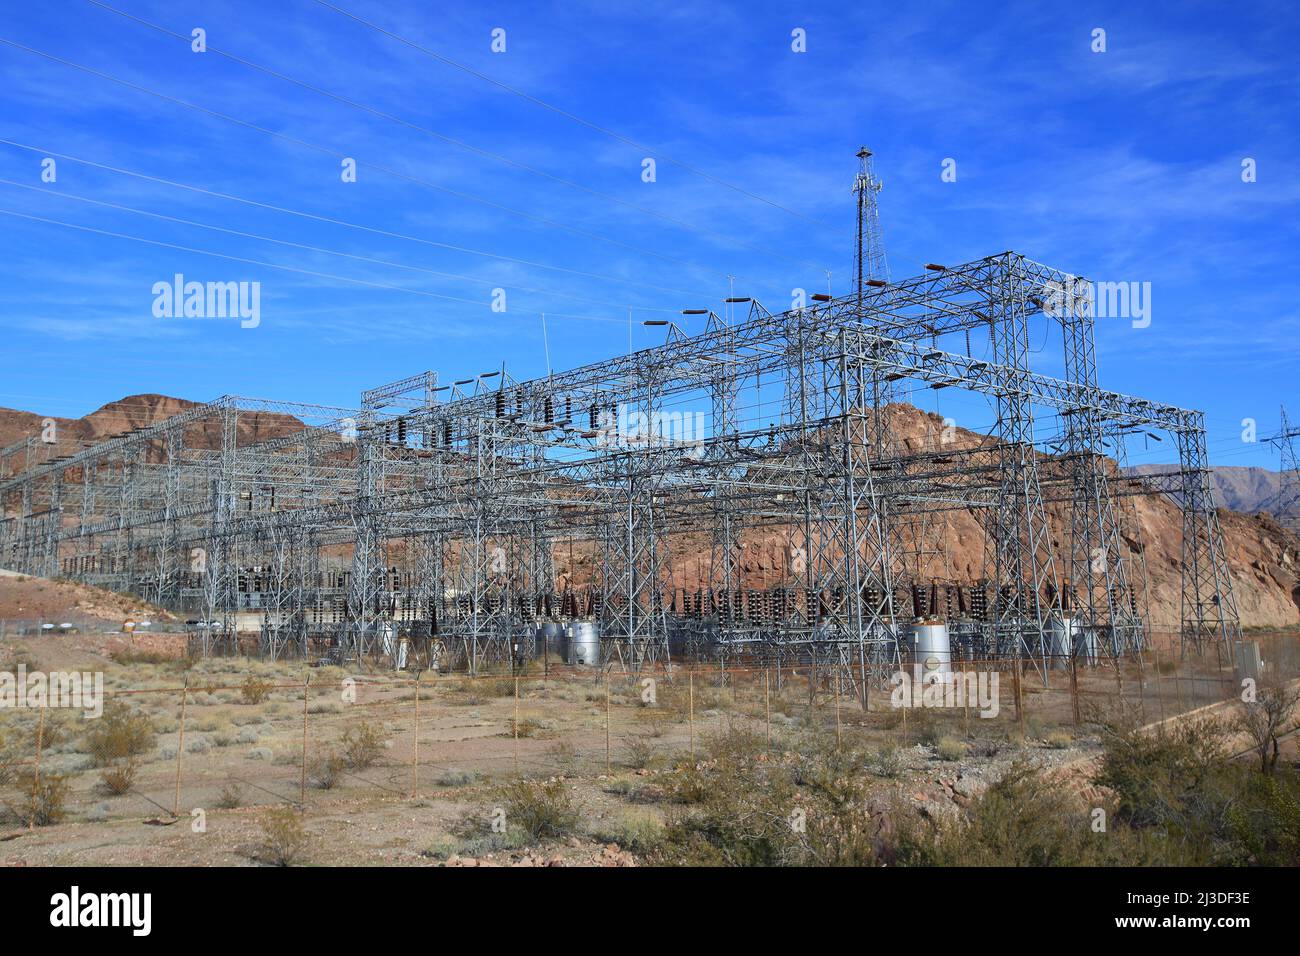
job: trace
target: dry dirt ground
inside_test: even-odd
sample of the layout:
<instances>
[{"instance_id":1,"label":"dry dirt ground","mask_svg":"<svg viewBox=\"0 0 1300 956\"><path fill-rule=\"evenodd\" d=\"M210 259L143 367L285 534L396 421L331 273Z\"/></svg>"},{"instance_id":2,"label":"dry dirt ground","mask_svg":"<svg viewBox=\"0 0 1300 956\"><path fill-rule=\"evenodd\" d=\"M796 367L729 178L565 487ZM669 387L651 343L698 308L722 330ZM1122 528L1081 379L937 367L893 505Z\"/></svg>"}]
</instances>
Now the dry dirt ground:
<instances>
[{"instance_id":1,"label":"dry dirt ground","mask_svg":"<svg viewBox=\"0 0 1300 956\"><path fill-rule=\"evenodd\" d=\"M775 693L761 678L723 688L711 674L659 682L653 705L643 699L644 687L613 679L608 696L599 675L555 668L548 679L533 673L521 682L517 703L512 679L426 675L420 680L417 754L415 686L409 677L233 659L181 663L124 657L122 638L75 635L8 641L0 651L34 669L103 668L107 692L148 716L153 738L127 794L108 795L81 715L47 711L42 750L43 772L67 778L66 819L58 824L27 830L13 812L0 828L0 862L12 865L236 865L262 862L262 822L269 807L298 804L303 796L304 676L310 671L305 714L308 765L304 822L309 841L300 862L324 865L384 864L633 865L637 859L625 850L644 828L658 828L672 808L664 803L660 778L710 735L743 726L762 735L770 730L776 749L797 750L810 732L871 740L886 748L897 765L888 782L942 813L970 798L1020 755L1056 765L1088 751L1094 742L1050 730L1035 717L1022 744L1018 726L1006 709L997 720L968 719L973 733L961 759L941 759L935 749L942 730L914 715L908 725L880 698L866 715L849 698L820 697L812 707L797 676ZM579 814L575 837L533 844L484 831L499 801L497 786L518 776L564 780ZM381 744L372 766L343 770L330 790L318 786L321 759L345 749L344 733L363 724L375 729ZM36 724L31 711L0 715L0 730L30 741ZM247 703L241 685L251 676L275 685L264 702ZM961 712L944 716L953 736L963 736ZM0 795L19 808L22 794L11 784ZM194 833L192 812L203 810L207 832ZM185 744L180 743L181 689L185 682Z\"/></svg>"},{"instance_id":2,"label":"dry dirt ground","mask_svg":"<svg viewBox=\"0 0 1300 956\"><path fill-rule=\"evenodd\" d=\"M810 700L806 672L731 674L725 684L716 669L659 677L650 696L645 685L576 669L531 667L518 684L509 676L422 675L418 692L411 676L229 658L185 661L183 634L126 635L90 627L77 633L0 639L0 671L102 671L106 694L146 720L147 739L127 792L114 796L105 787L104 755L93 744L97 723L67 710L0 709L0 863L8 865L259 865L269 860L263 823L274 808L299 807L306 840L297 862L309 865L636 865L635 846L676 810L665 798L664 784L679 763L701 758L707 738L737 727L771 737L775 760L837 734L879 757L861 770L935 816L955 813L1016 761L1026 760L1067 773L1098 755L1099 745L1088 719L1122 712L1151 721L1219 700L1231 689L1231 673L1163 657L1158 667L1082 671L1076 696L1065 671L1051 674L1048 687L1031 674L1021 683L1019 710L1013 678L1001 680L998 716L987 720L963 709L899 712L878 692L865 713L847 693L837 699L825 688ZM490 830L503 785L520 778L563 781L578 816L572 835L536 841ZM43 779L62 778L68 785L61 822L27 828L19 773L32 767L39 736ZM374 732L373 762L341 760L362 727ZM23 602L48 592L29 580ZM76 598L103 608L102 592ZM1083 724L1074 726L1075 698ZM116 606L103 625L114 626Z\"/></svg>"}]
</instances>

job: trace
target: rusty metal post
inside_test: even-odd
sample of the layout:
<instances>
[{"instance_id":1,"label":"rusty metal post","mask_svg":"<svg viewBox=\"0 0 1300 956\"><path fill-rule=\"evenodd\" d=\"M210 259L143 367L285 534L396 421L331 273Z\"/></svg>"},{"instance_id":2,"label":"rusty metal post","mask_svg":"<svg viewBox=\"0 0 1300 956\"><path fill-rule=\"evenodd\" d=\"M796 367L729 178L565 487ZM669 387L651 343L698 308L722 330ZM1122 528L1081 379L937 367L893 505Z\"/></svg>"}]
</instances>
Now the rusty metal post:
<instances>
[{"instance_id":1,"label":"rusty metal post","mask_svg":"<svg viewBox=\"0 0 1300 956\"><path fill-rule=\"evenodd\" d=\"M188 674L183 682L182 699L176 762L174 801L172 811L173 818L179 816L179 806L181 786L187 704L188 692Z\"/></svg>"}]
</instances>

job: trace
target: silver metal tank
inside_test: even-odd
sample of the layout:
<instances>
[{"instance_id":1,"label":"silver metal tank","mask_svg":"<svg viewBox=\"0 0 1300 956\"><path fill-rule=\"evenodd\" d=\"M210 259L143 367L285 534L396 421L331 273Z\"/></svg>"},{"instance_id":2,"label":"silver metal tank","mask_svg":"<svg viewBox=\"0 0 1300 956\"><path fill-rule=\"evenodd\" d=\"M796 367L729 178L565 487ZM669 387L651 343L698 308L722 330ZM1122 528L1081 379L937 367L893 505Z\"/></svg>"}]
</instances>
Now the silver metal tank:
<instances>
[{"instance_id":1,"label":"silver metal tank","mask_svg":"<svg viewBox=\"0 0 1300 956\"><path fill-rule=\"evenodd\" d=\"M908 643L909 655L914 666L919 670L920 678L924 683L935 683L946 679L951 673L951 649L947 624L939 621L922 621L911 625L908 632Z\"/></svg>"},{"instance_id":2,"label":"silver metal tank","mask_svg":"<svg viewBox=\"0 0 1300 956\"><path fill-rule=\"evenodd\" d=\"M1069 658L1074 653L1082 631L1080 623L1074 618L1067 617L1060 619L1054 618L1049 621L1046 630L1047 651L1053 667L1064 668L1069 666Z\"/></svg>"},{"instance_id":3,"label":"silver metal tank","mask_svg":"<svg viewBox=\"0 0 1300 956\"><path fill-rule=\"evenodd\" d=\"M547 621L538 625L536 633L537 649L537 654L550 653L561 654L564 636L564 626L558 622Z\"/></svg>"},{"instance_id":4,"label":"silver metal tank","mask_svg":"<svg viewBox=\"0 0 1300 956\"><path fill-rule=\"evenodd\" d=\"M600 638L598 626L592 621L575 621L566 626L564 656L566 663L571 665L596 666L600 664Z\"/></svg>"},{"instance_id":5,"label":"silver metal tank","mask_svg":"<svg viewBox=\"0 0 1300 956\"><path fill-rule=\"evenodd\" d=\"M1089 627L1080 625L1076 623L1073 652L1080 663L1092 664L1097 660L1097 631L1095 627Z\"/></svg>"}]
</instances>

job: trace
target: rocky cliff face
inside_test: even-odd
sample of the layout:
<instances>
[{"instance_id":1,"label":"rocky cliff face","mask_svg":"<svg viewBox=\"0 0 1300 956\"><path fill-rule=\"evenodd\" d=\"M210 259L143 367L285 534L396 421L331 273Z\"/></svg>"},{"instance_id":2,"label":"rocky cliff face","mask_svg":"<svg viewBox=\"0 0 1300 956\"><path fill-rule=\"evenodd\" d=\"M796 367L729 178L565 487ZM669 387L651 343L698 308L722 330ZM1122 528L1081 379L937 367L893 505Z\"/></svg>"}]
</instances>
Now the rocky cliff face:
<instances>
[{"instance_id":1,"label":"rocky cliff face","mask_svg":"<svg viewBox=\"0 0 1300 956\"><path fill-rule=\"evenodd\" d=\"M1243 627L1276 628L1300 626L1300 540L1267 514L1251 515L1220 508L1227 563ZM1181 613L1182 517L1179 507L1164 495L1146 494L1120 498L1125 523L1124 540L1135 586L1145 577L1146 603L1153 628L1177 628ZM904 535L906 549L913 553L908 569L920 580L932 579L969 585L988 576L984 568L988 535L973 510L962 509L932 516L927 527L914 527ZM789 551L786 536L779 528L742 534L740 561L744 588L762 588L779 581L785 576ZM692 533L675 537L669 544L672 586L692 591L708 585L709 539L706 534ZM940 447L943 418L906 405L890 406L891 433L904 450L913 453ZM1047 507L1051 545L1059 577L1069 578L1069 511L1064 505L1052 504ZM990 438L959 429L946 440L965 448L990 444ZM584 580L585 562L579 559L572 570L575 582ZM1040 467L1046 469L1053 464L1049 456L1041 456ZM1112 478L1119 479L1113 462L1107 461Z\"/></svg>"}]
</instances>

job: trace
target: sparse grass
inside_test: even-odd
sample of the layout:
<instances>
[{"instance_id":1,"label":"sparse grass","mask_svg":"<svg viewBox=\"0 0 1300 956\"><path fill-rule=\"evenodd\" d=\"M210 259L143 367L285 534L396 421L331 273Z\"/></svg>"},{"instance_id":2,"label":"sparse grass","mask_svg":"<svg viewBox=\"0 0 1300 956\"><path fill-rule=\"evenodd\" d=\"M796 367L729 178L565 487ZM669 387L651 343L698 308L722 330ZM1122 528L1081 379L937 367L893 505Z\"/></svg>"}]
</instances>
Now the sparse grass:
<instances>
[{"instance_id":1,"label":"sparse grass","mask_svg":"<svg viewBox=\"0 0 1300 956\"><path fill-rule=\"evenodd\" d=\"M127 647L117 649L110 653L110 657L115 663L123 666L142 665L164 665L181 663L182 659L168 653Z\"/></svg>"},{"instance_id":2,"label":"sparse grass","mask_svg":"<svg viewBox=\"0 0 1300 956\"><path fill-rule=\"evenodd\" d=\"M1053 749L1066 749L1073 745L1073 738L1071 734L1065 731L1054 731L1048 735L1045 742L1048 748Z\"/></svg>"},{"instance_id":3,"label":"sparse grass","mask_svg":"<svg viewBox=\"0 0 1300 956\"><path fill-rule=\"evenodd\" d=\"M868 768L877 775L889 779L895 779L902 776L906 768L904 757L899 747L892 741L888 741L879 747L867 764Z\"/></svg>"},{"instance_id":4,"label":"sparse grass","mask_svg":"<svg viewBox=\"0 0 1300 956\"><path fill-rule=\"evenodd\" d=\"M232 783L227 784L223 789L217 801L217 807L221 809L234 809L243 806L245 801L245 797L242 788L236 783Z\"/></svg>"}]
</instances>

